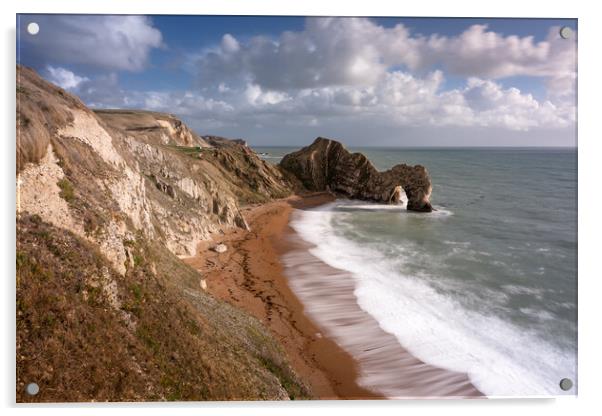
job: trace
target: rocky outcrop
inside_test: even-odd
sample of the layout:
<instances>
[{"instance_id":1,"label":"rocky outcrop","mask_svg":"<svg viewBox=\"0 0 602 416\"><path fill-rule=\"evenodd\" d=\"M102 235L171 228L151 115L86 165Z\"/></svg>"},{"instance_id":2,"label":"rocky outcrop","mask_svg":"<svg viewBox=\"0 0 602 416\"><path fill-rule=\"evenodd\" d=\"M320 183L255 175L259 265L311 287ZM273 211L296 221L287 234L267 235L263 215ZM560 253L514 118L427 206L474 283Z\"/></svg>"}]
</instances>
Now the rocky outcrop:
<instances>
[{"instance_id":1,"label":"rocky outcrop","mask_svg":"<svg viewBox=\"0 0 602 416\"><path fill-rule=\"evenodd\" d=\"M285 156L279 165L299 179L305 188L314 191L329 191L349 198L388 203L399 203L402 199L402 189L407 197L407 209L412 211L429 212L433 209L429 199L432 191L431 181L426 168L420 165L412 166L404 164L399 164L384 172L379 172L363 154L350 152L340 143L336 141L319 137L311 145Z\"/></svg>"},{"instance_id":2,"label":"rocky outcrop","mask_svg":"<svg viewBox=\"0 0 602 416\"><path fill-rule=\"evenodd\" d=\"M213 252L214 251L221 254L227 251L227 246L224 244L219 244L212 248Z\"/></svg>"},{"instance_id":3,"label":"rocky outcrop","mask_svg":"<svg viewBox=\"0 0 602 416\"><path fill-rule=\"evenodd\" d=\"M235 145L241 145L247 147L248 145L246 141L242 139L230 139L218 136L212 136L208 135L206 136L202 136L203 140L204 140L212 146L217 147L223 147Z\"/></svg>"},{"instance_id":4,"label":"rocky outcrop","mask_svg":"<svg viewBox=\"0 0 602 416\"><path fill-rule=\"evenodd\" d=\"M94 110L94 113L102 119L113 128L128 132L132 135L137 136L143 135L163 144L193 147L197 146L202 148L211 147L206 141L191 130L180 120L173 115L156 112L136 110L106 109Z\"/></svg>"},{"instance_id":5,"label":"rocky outcrop","mask_svg":"<svg viewBox=\"0 0 602 416\"><path fill-rule=\"evenodd\" d=\"M209 295L201 275L177 257L195 255L198 243L231 228L248 228L240 206L289 195L292 187L280 169L260 159L251 149L234 141L220 147L208 143L171 114L128 110L90 110L76 97L40 78L32 69L17 66L17 401L93 401L276 399L306 397L309 393L290 367L280 345L259 321ZM26 396L25 387L32 379L42 384L39 396ZM95 370L94 384L82 379L82 365ZM278 377L287 375L286 383Z\"/></svg>"},{"instance_id":6,"label":"rocky outcrop","mask_svg":"<svg viewBox=\"0 0 602 416\"><path fill-rule=\"evenodd\" d=\"M37 215L57 226L67 228L84 238L99 245L104 254L113 261L115 271L126 272L127 248L123 243L133 234L159 239L172 253L182 257L194 255L199 242L230 227L249 228L240 210L241 205L261 202L290 194L291 187L278 168L262 160L244 144L221 138L217 147L193 132L181 121L171 114L133 110L90 110L75 97L42 79L31 69L18 67L17 100L18 139L17 144L19 210ZM72 189L69 202L60 197L59 181Z\"/></svg>"}]
</instances>

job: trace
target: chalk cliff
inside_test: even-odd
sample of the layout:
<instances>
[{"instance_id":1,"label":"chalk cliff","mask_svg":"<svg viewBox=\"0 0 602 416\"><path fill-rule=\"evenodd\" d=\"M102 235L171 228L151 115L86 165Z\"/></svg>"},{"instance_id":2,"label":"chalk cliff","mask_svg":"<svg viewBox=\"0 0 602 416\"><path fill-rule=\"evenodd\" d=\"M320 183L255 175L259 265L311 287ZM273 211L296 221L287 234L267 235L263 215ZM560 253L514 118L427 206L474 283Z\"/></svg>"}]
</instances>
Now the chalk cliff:
<instances>
[{"instance_id":1,"label":"chalk cliff","mask_svg":"<svg viewBox=\"0 0 602 416\"><path fill-rule=\"evenodd\" d=\"M239 206L285 196L291 193L291 186L279 168L265 162L243 144L221 140L218 147L198 136L173 115L131 110L90 110L76 97L42 79L32 69L17 66L17 401L80 401L284 399L307 397L311 394L306 385L297 378L279 343L258 320L202 291L202 276L177 257L194 255L197 243L227 229L248 227ZM25 385L33 381L41 386L39 395L25 395Z\"/></svg>"}]
</instances>

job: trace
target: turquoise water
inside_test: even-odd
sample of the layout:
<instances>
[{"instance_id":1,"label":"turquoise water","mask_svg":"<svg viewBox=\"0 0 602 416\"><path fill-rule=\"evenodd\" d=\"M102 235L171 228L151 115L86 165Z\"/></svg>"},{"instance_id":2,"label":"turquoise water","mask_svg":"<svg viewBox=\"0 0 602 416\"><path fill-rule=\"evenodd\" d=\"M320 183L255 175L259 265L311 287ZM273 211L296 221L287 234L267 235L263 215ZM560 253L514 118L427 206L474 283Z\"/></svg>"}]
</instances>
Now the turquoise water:
<instances>
[{"instance_id":1,"label":"turquoise water","mask_svg":"<svg viewBox=\"0 0 602 416\"><path fill-rule=\"evenodd\" d=\"M364 153L378 169L386 169L398 163L423 164L429 170L433 183L432 203L439 210L431 214L410 213L393 207L354 201L339 201L311 212L299 213L293 224L303 237L317 246L313 253L332 266L350 271L356 280L356 296L361 307L373 316L385 330L395 335L403 346L425 361L438 366L468 373L473 383L488 395L543 395L564 393L557 387L560 378L569 377L576 381L577 257L577 149L510 148L381 149L351 149ZM261 148L275 162L293 149Z\"/></svg>"}]
</instances>

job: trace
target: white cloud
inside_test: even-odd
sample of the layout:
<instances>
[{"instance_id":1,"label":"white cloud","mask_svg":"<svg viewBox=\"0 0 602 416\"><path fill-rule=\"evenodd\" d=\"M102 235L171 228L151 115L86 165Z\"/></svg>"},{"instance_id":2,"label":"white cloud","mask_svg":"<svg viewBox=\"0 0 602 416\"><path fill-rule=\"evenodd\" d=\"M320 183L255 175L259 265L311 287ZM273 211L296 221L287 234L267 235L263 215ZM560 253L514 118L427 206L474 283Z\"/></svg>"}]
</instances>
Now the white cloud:
<instances>
[{"instance_id":1,"label":"white cloud","mask_svg":"<svg viewBox=\"0 0 602 416\"><path fill-rule=\"evenodd\" d=\"M338 120L342 123L361 120L368 124L387 124L393 126L436 126L491 127L523 131L541 128L563 128L574 122L574 108L570 106L560 106L546 100L539 100L515 88L505 88L495 82L478 78L469 78L465 87L442 91L444 80L442 71L434 71L421 78L402 71L387 73L375 86L366 87L346 86L329 86L284 92L263 89L255 84L249 84L243 89L231 91L225 99L231 104L232 110L229 115L215 113L214 117L232 117L230 121L252 120L259 117L270 118L291 124L317 124L316 120Z\"/></svg>"},{"instance_id":2,"label":"white cloud","mask_svg":"<svg viewBox=\"0 0 602 416\"><path fill-rule=\"evenodd\" d=\"M201 81L205 83L228 78L252 83L271 90L284 90L346 85L363 86L375 85L387 72L403 67L413 71L422 71L438 66L455 75L495 79L516 76L536 76L551 80L551 85L558 84L560 79L571 79L576 71L576 39L568 40L560 38L557 27L551 28L546 41L536 42L533 37L505 36L491 31L484 25L473 25L459 35L451 37L435 35L428 36L412 35L402 23L388 29L365 18L307 18L304 30L297 32L284 32L275 39L259 35L241 43L229 34L224 36L219 47L194 56Z\"/></svg>"},{"instance_id":3,"label":"white cloud","mask_svg":"<svg viewBox=\"0 0 602 416\"><path fill-rule=\"evenodd\" d=\"M560 128L569 126L574 120L574 113L568 109L561 108L549 101L538 101L530 94L524 94L515 88L504 89L499 85L493 82L475 78L471 78L463 92L468 105L475 111L474 125L503 127L513 130L528 130L532 128Z\"/></svg>"},{"instance_id":4,"label":"white cloud","mask_svg":"<svg viewBox=\"0 0 602 416\"><path fill-rule=\"evenodd\" d=\"M153 26L150 18L142 16L92 15L41 15L34 17L41 27L39 36L22 36L23 41L27 43L27 47L23 49L32 55L30 59L34 61L39 60L52 65L64 65L75 64L88 65L92 67L113 70L139 71L147 66L150 52L154 48L163 46L161 32Z\"/></svg>"},{"instance_id":5,"label":"white cloud","mask_svg":"<svg viewBox=\"0 0 602 416\"><path fill-rule=\"evenodd\" d=\"M224 52L229 53L234 53L239 51L240 47L238 42L235 37L229 34L225 34L222 38L222 41L221 46Z\"/></svg>"},{"instance_id":6,"label":"white cloud","mask_svg":"<svg viewBox=\"0 0 602 416\"><path fill-rule=\"evenodd\" d=\"M577 74L574 72L561 76L553 77L546 80L546 85L549 96L553 98L560 99L564 99L568 101L574 101L576 93L576 86Z\"/></svg>"},{"instance_id":7,"label":"white cloud","mask_svg":"<svg viewBox=\"0 0 602 416\"><path fill-rule=\"evenodd\" d=\"M204 96L195 92L187 91L142 91L128 90L121 87L117 73L112 73L91 79L80 77L72 72L63 68L53 68L48 73L47 78L52 82L57 83L63 80L67 80L66 89L78 96L89 106L93 108L131 108L172 113L190 120L196 120L204 123L208 126L220 126L234 117L234 107L230 104L217 98ZM78 80L78 82L71 82L71 80Z\"/></svg>"},{"instance_id":8,"label":"white cloud","mask_svg":"<svg viewBox=\"0 0 602 416\"><path fill-rule=\"evenodd\" d=\"M217 115L224 116L234 111L234 108L229 104L223 101L203 96L189 91L179 92L154 92L150 92L138 93L138 100L143 104L139 107L150 110L174 113L183 116L208 117L212 118Z\"/></svg>"},{"instance_id":9,"label":"white cloud","mask_svg":"<svg viewBox=\"0 0 602 416\"><path fill-rule=\"evenodd\" d=\"M219 125L255 125L258 121L267 120L290 125L319 125L336 119L342 124L361 121L367 124L389 125L393 127L412 126L448 127L491 127L522 131L536 129L563 128L575 123L575 109L572 103L538 100L531 95L516 88L505 88L493 81L474 77L468 79L464 87L443 91L444 77L442 71L434 71L421 78L402 71L387 72L374 86L327 86L294 90L287 92L266 89L256 84L247 84L238 88L219 88L207 94L191 91L160 92L156 91L128 91L120 88L116 73L90 80L79 77L70 71L60 68L54 70L68 80L81 80L68 89L93 107L127 107L174 113L191 120L198 126L219 121Z\"/></svg>"},{"instance_id":10,"label":"white cloud","mask_svg":"<svg viewBox=\"0 0 602 416\"><path fill-rule=\"evenodd\" d=\"M220 93L224 93L230 91L230 88L223 82L218 85L218 90Z\"/></svg>"},{"instance_id":11,"label":"white cloud","mask_svg":"<svg viewBox=\"0 0 602 416\"><path fill-rule=\"evenodd\" d=\"M69 91L77 95L89 106L95 108L119 108L135 106L136 101L131 98L131 94L129 94L120 87L117 74L115 73L109 73L109 74L98 76L92 79L89 79L80 83L75 87L69 89Z\"/></svg>"},{"instance_id":12,"label":"white cloud","mask_svg":"<svg viewBox=\"0 0 602 416\"><path fill-rule=\"evenodd\" d=\"M246 88L244 94L247 101L250 105L255 106L275 105L280 103L290 98L285 93L274 91L263 91L259 85L253 84L249 84Z\"/></svg>"},{"instance_id":13,"label":"white cloud","mask_svg":"<svg viewBox=\"0 0 602 416\"><path fill-rule=\"evenodd\" d=\"M199 75L202 81L209 81L229 77L251 82L265 88L276 89L303 88L330 85L356 85L374 82L385 72L386 66L378 63L379 51L371 42L372 33L379 28L366 19L307 19L306 31L299 32L284 32L277 40L262 36L257 36L241 43L229 35L225 35L219 48L208 50L198 58Z\"/></svg>"},{"instance_id":14,"label":"white cloud","mask_svg":"<svg viewBox=\"0 0 602 416\"><path fill-rule=\"evenodd\" d=\"M48 74L48 78L50 81L64 89L74 89L78 87L82 82L89 81L87 77L78 76L71 71L61 67L54 67L49 65L45 68Z\"/></svg>"},{"instance_id":15,"label":"white cloud","mask_svg":"<svg viewBox=\"0 0 602 416\"><path fill-rule=\"evenodd\" d=\"M307 18L304 30L296 32L284 32L276 38L258 36L243 40L225 34L220 44L192 57L201 85L219 92L220 98L231 104L238 123L245 119L273 117L289 124L317 124L312 120L319 120L321 124L333 119L388 124L395 126L437 126L488 127L519 131L567 127L575 123L574 91L576 75L576 41L560 39L557 28L551 28L546 40L536 42L533 37L505 36L491 31L484 25L473 25L457 36L413 35L402 23L388 29L364 18ZM547 97L536 99L533 95L515 88L504 88L494 80L514 76L529 76L542 78L547 88ZM466 78L466 86L444 89L445 72Z\"/></svg>"},{"instance_id":16,"label":"white cloud","mask_svg":"<svg viewBox=\"0 0 602 416\"><path fill-rule=\"evenodd\" d=\"M451 73L467 76L474 76L490 78L500 78L521 75L548 77L555 77L562 76L575 71L575 61L576 45L575 40L567 40L560 38L558 26L551 28L546 40L539 42L535 42L532 36L520 37L514 35L506 36L488 30L487 25L473 25L457 37L444 37L436 35L431 36L420 45L422 57L421 66L430 65L440 63Z\"/></svg>"},{"instance_id":17,"label":"white cloud","mask_svg":"<svg viewBox=\"0 0 602 416\"><path fill-rule=\"evenodd\" d=\"M476 24L456 37L414 36L402 24L388 29L363 18L309 18L302 32L285 32L275 39L259 36L248 39L238 39L226 33L219 43L194 57L202 89L195 91L128 91L120 87L116 72L88 79L61 67L48 67L48 77L79 95L85 102L95 107L133 107L179 114L203 132L204 126L265 126L284 125L289 126L366 125L392 128L425 127L493 128L516 132L567 128L575 124L574 88L576 77L574 42L561 40L553 28L545 41L535 42L532 37L503 36ZM548 94L537 98L527 91L504 87L496 80L517 75L543 77ZM445 73L452 73L466 78L465 84L451 89L445 85Z\"/></svg>"}]
</instances>

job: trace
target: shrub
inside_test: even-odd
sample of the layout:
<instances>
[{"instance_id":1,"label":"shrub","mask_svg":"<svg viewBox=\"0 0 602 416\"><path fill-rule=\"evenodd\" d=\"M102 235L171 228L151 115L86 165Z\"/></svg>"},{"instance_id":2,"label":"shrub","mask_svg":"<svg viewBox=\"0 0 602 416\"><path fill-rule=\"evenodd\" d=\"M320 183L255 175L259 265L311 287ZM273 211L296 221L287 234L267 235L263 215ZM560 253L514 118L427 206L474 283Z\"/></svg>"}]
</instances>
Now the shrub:
<instances>
[{"instance_id":1,"label":"shrub","mask_svg":"<svg viewBox=\"0 0 602 416\"><path fill-rule=\"evenodd\" d=\"M61 190L59 194L63 199L69 203L73 202L75 198L75 192L74 188L72 184L67 178L63 178L57 182L57 184Z\"/></svg>"}]
</instances>

